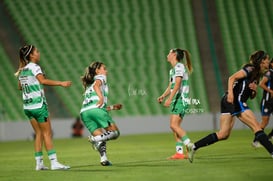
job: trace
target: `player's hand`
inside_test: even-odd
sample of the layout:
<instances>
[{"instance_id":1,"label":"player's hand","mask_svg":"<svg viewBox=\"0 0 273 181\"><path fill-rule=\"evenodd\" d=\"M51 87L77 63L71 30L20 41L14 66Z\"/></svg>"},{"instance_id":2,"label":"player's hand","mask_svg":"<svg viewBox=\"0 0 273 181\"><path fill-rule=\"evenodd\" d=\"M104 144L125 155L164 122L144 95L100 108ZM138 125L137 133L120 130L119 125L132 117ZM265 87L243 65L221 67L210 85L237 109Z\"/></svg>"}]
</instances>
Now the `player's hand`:
<instances>
[{"instance_id":1,"label":"player's hand","mask_svg":"<svg viewBox=\"0 0 273 181\"><path fill-rule=\"evenodd\" d=\"M103 99L99 99L96 105L97 105L97 107L101 108L101 107L104 103Z\"/></svg>"},{"instance_id":2,"label":"player's hand","mask_svg":"<svg viewBox=\"0 0 273 181\"><path fill-rule=\"evenodd\" d=\"M227 102L231 103L232 104L233 104L234 98L234 97L233 93L228 93L227 98Z\"/></svg>"},{"instance_id":3,"label":"player's hand","mask_svg":"<svg viewBox=\"0 0 273 181\"><path fill-rule=\"evenodd\" d=\"M171 103L171 99L167 99L164 104L165 107L169 107Z\"/></svg>"},{"instance_id":4,"label":"player's hand","mask_svg":"<svg viewBox=\"0 0 273 181\"><path fill-rule=\"evenodd\" d=\"M250 89L256 92L257 86L258 85L254 82L252 83L250 83L249 86Z\"/></svg>"},{"instance_id":5,"label":"player's hand","mask_svg":"<svg viewBox=\"0 0 273 181\"><path fill-rule=\"evenodd\" d=\"M64 87L68 87L72 85L72 82L70 81L63 81L62 83L61 81L61 86Z\"/></svg>"},{"instance_id":6,"label":"player's hand","mask_svg":"<svg viewBox=\"0 0 273 181\"><path fill-rule=\"evenodd\" d=\"M157 98L157 101L161 104L163 102L164 98L165 97L161 96Z\"/></svg>"},{"instance_id":7,"label":"player's hand","mask_svg":"<svg viewBox=\"0 0 273 181\"><path fill-rule=\"evenodd\" d=\"M122 104L114 104L113 106L113 110L118 110L122 109Z\"/></svg>"}]
</instances>

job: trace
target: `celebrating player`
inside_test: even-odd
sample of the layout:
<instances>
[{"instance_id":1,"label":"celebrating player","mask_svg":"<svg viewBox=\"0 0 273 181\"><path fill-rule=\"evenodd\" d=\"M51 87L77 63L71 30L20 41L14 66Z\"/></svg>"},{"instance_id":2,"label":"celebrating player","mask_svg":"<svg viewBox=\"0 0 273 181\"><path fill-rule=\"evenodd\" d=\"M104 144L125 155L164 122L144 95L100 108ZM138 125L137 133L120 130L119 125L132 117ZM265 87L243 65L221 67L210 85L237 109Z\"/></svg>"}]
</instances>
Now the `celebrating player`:
<instances>
[{"instance_id":1,"label":"celebrating player","mask_svg":"<svg viewBox=\"0 0 273 181\"><path fill-rule=\"evenodd\" d=\"M82 81L85 91L84 95L84 99L80 113L83 122L91 134L89 137L89 141L91 142L93 148L99 151L100 155L100 161L102 166L108 166L112 165L108 159L106 153L106 141L116 139L119 137L120 133L118 128L114 121L109 114L108 111L113 110L119 110L122 108L122 104L118 104L107 106L108 89L107 82L106 78L107 74L106 66L101 62L96 61L87 67L85 73L82 77Z\"/></svg>"}]
</instances>

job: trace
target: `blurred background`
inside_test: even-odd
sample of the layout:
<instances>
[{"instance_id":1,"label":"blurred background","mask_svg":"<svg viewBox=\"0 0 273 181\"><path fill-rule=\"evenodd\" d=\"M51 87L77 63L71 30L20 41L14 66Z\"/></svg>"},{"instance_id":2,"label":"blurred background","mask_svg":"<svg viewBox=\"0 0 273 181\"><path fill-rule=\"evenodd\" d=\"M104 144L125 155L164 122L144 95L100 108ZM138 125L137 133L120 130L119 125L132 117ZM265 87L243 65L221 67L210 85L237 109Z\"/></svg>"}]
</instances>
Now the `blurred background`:
<instances>
[{"instance_id":1,"label":"blurred background","mask_svg":"<svg viewBox=\"0 0 273 181\"><path fill-rule=\"evenodd\" d=\"M59 87L46 87L46 94L52 119L73 119L78 116L82 101L83 89L80 77L88 65L95 60L102 61L106 64L108 71L108 81L110 90L109 103L120 103L124 104L124 110L113 112L112 116L119 118L152 117L168 115L168 109L158 104L156 100L164 91L168 84L168 72L171 67L166 60L166 56L171 48L182 48L190 51L194 71L190 78L191 100L190 114L200 115L205 114L212 114L211 118L220 111L219 103L222 95L226 89L228 77L248 61L249 55L256 50L265 50L273 57L273 0L131 0L0 0L0 43L0 77L1 81L0 90L0 125L3 137L4 125L20 122L28 122L23 113L21 94L17 87L17 80L14 74L19 66L19 48L26 44L33 44L41 51L41 64L47 78L57 80L73 80L73 86L67 89ZM260 88L258 95L249 105L253 110L258 112L262 92Z\"/></svg>"}]
</instances>

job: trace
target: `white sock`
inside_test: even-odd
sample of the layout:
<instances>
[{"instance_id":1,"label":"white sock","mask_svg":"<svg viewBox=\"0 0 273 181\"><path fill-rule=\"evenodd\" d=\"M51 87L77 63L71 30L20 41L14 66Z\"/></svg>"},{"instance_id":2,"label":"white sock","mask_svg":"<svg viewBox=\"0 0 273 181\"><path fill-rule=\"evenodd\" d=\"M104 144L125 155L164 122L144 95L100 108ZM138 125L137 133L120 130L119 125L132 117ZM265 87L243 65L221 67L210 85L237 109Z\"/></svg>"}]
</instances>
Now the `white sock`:
<instances>
[{"instance_id":1,"label":"white sock","mask_svg":"<svg viewBox=\"0 0 273 181\"><path fill-rule=\"evenodd\" d=\"M55 152L54 154L52 154L48 156L51 163L51 165L56 164L54 163L59 162L57 160L57 156Z\"/></svg>"},{"instance_id":2,"label":"white sock","mask_svg":"<svg viewBox=\"0 0 273 181\"><path fill-rule=\"evenodd\" d=\"M184 145L188 145L190 143L190 139L188 138L183 141Z\"/></svg>"},{"instance_id":3,"label":"white sock","mask_svg":"<svg viewBox=\"0 0 273 181\"><path fill-rule=\"evenodd\" d=\"M37 156L35 157L36 163L36 165L43 165L43 156Z\"/></svg>"},{"instance_id":4,"label":"white sock","mask_svg":"<svg viewBox=\"0 0 273 181\"><path fill-rule=\"evenodd\" d=\"M94 141L98 142L101 141L105 141L113 139L116 139L119 135L119 131L106 131L106 132L100 135L96 136L93 137Z\"/></svg>"},{"instance_id":5,"label":"white sock","mask_svg":"<svg viewBox=\"0 0 273 181\"><path fill-rule=\"evenodd\" d=\"M176 153L183 154L183 143L181 142L177 142L176 145Z\"/></svg>"}]
</instances>

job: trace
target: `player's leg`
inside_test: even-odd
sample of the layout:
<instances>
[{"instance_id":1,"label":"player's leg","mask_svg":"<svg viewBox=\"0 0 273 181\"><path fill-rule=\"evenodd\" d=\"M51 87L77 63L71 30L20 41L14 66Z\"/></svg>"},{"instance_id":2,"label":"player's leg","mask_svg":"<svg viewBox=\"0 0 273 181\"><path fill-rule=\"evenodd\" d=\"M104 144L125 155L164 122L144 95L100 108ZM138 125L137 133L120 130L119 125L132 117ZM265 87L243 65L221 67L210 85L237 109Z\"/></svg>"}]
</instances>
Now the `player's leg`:
<instances>
[{"instance_id":1,"label":"player's leg","mask_svg":"<svg viewBox=\"0 0 273 181\"><path fill-rule=\"evenodd\" d=\"M42 150L43 140L42 132L39 126L39 124L36 119L32 118L30 121L30 122L35 133L34 142L35 155L36 165L36 170L46 170L49 168L45 166L43 160L43 154Z\"/></svg>"},{"instance_id":2,"label":"player's leg","mask_svg":"<svg viewBox=\"0 0 273 181\"><path fill-rule=\"evenodd\" d=\"M264 129L267 125L269 121L269 116L265 115L263 117L262 115L262 120L260 124L261 129L263 129L264 131ZM252 146L256 148L261 147L260 143L259 142L256 138L256 137L255 135L253 142L252 141Z\"/></svg>"},{"instance_id":3,"label":"player's leg","mask_svg":"<svg viewBox=\"0 0 273 181\"><path fill-rule=\"evenodd\" d=\"M262 144L271 155L273 158L273 146L271 142L269 140L267 136L261 128L258 122L255 117L255 116L251 110L246 110L237 117L245 124L249 127L251 128L255 135L256 139L257 140Z\"/></svg>"},{"instance_id":4,"label":"player's leg","mask_svg":"<svg viewBox=\"0 0 273 181\"><path fill-rule=\"evenodd\" d=\"M183 143L180 137L174 132L173 135L174 135L175 143L176 141L175 147L176 153L170 157L167 158L169 159L183 159L187 158L187 155L184 154L183 147Z\"/></svg>"},{"instance_id":5,"label":"player's leg","mask_svg":"<svg viewBox=\"0 0 273 181\"><path fill-rule=\"evenodd\" d=\"M51 165L51 170L69 169L70 167L71 166L64 165L58 162L57 155L56 151L55 150L53 145L52 132L51 123L49 118L45 118L44 116L44 122L40 121L39 124L40 129L41 129L44 140L44 142Z\"/></svg>"}]
</instances>

